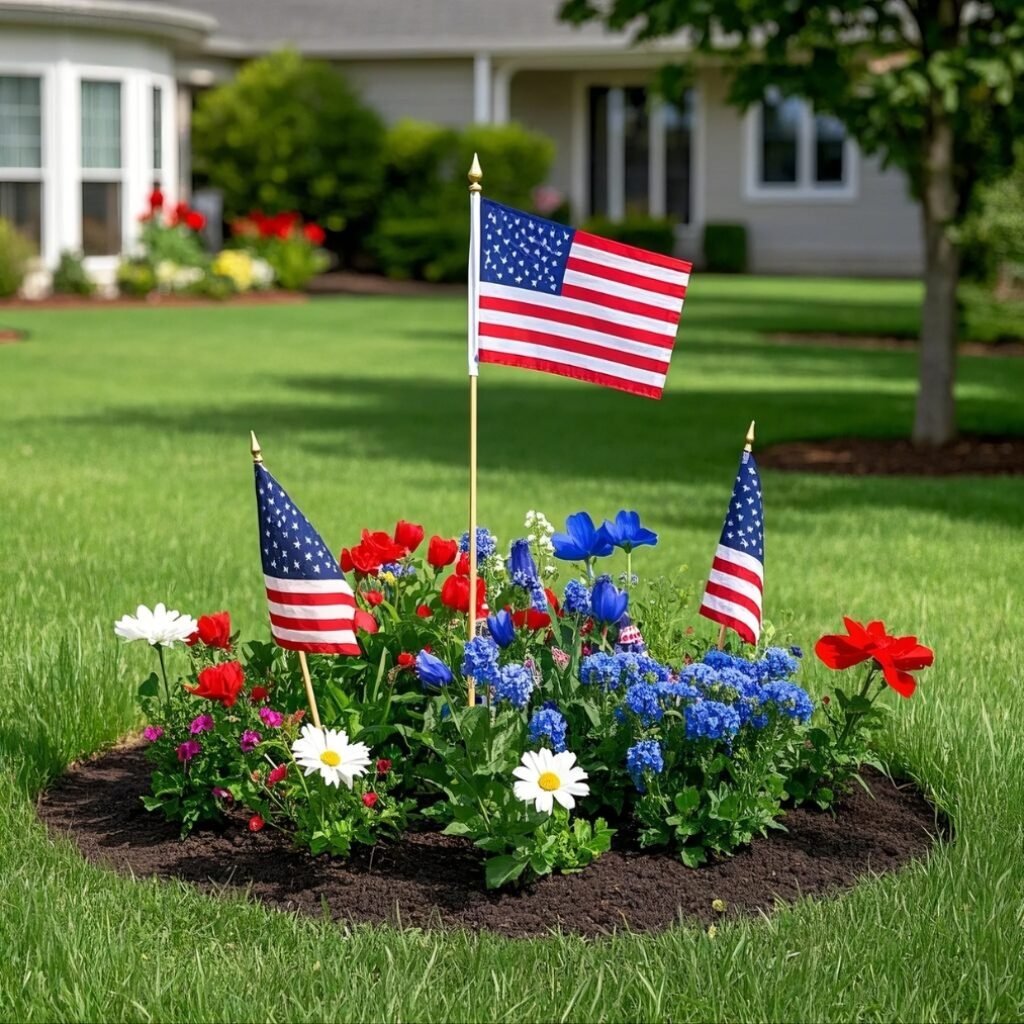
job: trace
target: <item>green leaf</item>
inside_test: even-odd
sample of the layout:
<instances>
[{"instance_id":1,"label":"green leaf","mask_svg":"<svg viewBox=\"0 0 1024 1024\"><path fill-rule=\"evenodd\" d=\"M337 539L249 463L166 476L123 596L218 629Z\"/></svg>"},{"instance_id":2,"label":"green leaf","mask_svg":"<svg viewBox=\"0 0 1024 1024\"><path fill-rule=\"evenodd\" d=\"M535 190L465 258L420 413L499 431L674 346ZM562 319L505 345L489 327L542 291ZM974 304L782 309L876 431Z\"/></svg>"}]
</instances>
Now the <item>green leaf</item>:
<instances>
[{"instance_id":1,"label":"green leaf","mask_svg":"<svg viewBox=\"0 0 1024 1024\"><path fill-rule=\"evenodd\" d=\"M485 863L485 879L487 888L495 889L519 877L527 866L528 861L514 855L504 855L491 858Z\"/></svg>"},{"instance_id":2,"label":"green leaf","mask_svg":"<svg viewBox=\"0 0 1024 1024\"><path fill-rule=\"evenodd\" d=\"M680 851L680 857L682 861L687 867L694 868L698 867L706 861L707 854L705 848L701 846L685 846Z\"/></svg>"},{"instance_id":3,"label":"green leaf","mask_svg":"<svg viewBox=\"0 0 1024 1024\"><path fill-rule=\"evenodd\" d=\"M677 793L674 799L674 804L677 811L683 816L687 816L697 809L700 803L700 794L697 788L691 786Z\"/></svg>"},{"instance_id":4,"label":"green leaf","mask_svg":"<svg viewBox=\"0 0 1024 1024\"><path fill-rule=\"evenodd\" d=\"M137 694L140 699L158 696L159 692L159 678L156 673L151 673L138 687Z\"/></svg>"}]
</instances>

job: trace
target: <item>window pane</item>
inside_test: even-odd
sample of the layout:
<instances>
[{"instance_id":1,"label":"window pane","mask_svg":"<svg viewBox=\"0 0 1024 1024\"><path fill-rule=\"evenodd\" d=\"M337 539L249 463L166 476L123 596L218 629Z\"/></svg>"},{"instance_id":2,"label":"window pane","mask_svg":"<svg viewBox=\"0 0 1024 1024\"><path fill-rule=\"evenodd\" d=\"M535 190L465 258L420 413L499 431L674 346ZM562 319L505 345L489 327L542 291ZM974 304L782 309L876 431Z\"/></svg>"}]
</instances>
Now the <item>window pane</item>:
<instances>
[{"instance_id":1,"label":"window pane","mask_svg":"<svg viewBox=\"0 0 1024 1024\"><path fill-rule=\"evenodd\" d=\"M608 87L590 87L589 92L589 139L590 181L590 213L596 215L608 215Z\"/></svg>"},{"instance_id":2,"label":"window pane","mask_svg":"<svg viewBox=\"0 0 1024 1024\"><path fill-rule=\"evenodd\" d=\"M841 184L844 179L844 149L846 134L843 124L837 119L829 115L816 115L815 120L815 182L820 183L830 183Z\"/></svg>"},{"instance_id":3,"label":"window pane","mask_svg":"<svg viewBox=\"0 0 1024 1024\"><path fill-rule=\"evenodd\" d=\"M766 183L797 183L797 142L803 102L794 97L783 99L766 97L762 107L762 147L761 182Z\"/></svg>"},{"instance_id":4,"label":"window pane","mask_svg":"<svg viewBox=\"0 0 1024 1024\"><path fill-rule=\"evenodd\" d=\"M152 87L152 120L153 142L153 158L152 163L154 171L162 169L162 91L160 87Z\"/></svg>"},{"instance_id":5,"label":"window pane","mask_svg":"<svg viewBox=\"0 0 1024 1024\"><path fill-rule=\"evenodd\" d=\"M0 167L16 167L41 168L41 82L38 77L0 76Z\"/></svg>"},{"instance_id":6,"label":"window pane","mask_svg":"<svg viewBox=\"0 0 1024 1024\"><path fill-rule=\"evenodd\" d=\"M82 187L82 239L84 255L117 255L121 249L121 187L119 183L83 182Z\"/></svg>"},{"instance_id":7,"label":"window pane","mask_svg":"<svg viewBox=\"0 0 1024 1024\"><path fill-rule=\"evenodd\" d=\"M81 88L82 167L93 169L119 169L121 165L121 87L119 83L82 81Z\"/></svg>"},{"instance_id":8,"label":"window pane","mask_svg":"<svg viewBox=\"0 0 1024 1024\"><path fill-rule=\"evenodd\" d=\"M681 223L689 223L691 215L691 146L693 123L693 91L688 89L681 104L664 104L663 119L665 135L665 191L666 214Z\"/></svg>"},{"instance_id":9,"label":"window pane","mask_svg":"<svg viewBox=\"0 0 1024 1024\"><path fill-rule=\"evenodd\" d=\"M0 181L0 217L12 223L21 234L28 238L39 248L41 244L41 201L42 187L39 182L22 182Z\"/></svg>"},{"instance_id":10,"label":"window pane","mask_svg":"<svg viewBox=\"0 0 1024 1024\"><path fill-rule=\"evenodd\" d=\"M624 108L624 211L627 216L634 214L648 215L649 211L649 124L646 89L641 86L623 89Z\"/></svg>"}]
</instances>

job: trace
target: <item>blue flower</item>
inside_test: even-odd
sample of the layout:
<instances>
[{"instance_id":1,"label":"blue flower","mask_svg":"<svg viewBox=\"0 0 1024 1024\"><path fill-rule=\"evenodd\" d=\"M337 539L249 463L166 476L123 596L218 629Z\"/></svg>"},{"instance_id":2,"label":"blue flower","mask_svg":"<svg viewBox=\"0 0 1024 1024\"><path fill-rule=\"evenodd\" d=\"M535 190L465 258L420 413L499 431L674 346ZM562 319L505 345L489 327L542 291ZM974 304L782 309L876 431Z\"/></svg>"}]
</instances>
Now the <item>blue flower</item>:
<instances>
[{"instance_id":1,"label":"blue flower","mask_svg":"<svg viewBox=\"0 0 1024 1024\"><path fill-rule=\"evenodd\" d=\"M555 533L551 538L555 557L568 561L586 561L594 557L602 557L610 554L614 546L603 529L595 528L592 518L588 513L581 511L566 518L566 533Z\"/></svg>"},{"instance_id":2,"label":"blue flower","mask_svg":"<svg viewBox=\"0 0 1024 1024\"><path fill-rule=\"evenodd\" d=\"M512 584L530 592L532 605L536 611L546 611L548 604L536 565L529 548L529 542L523 538L512 542L507 566Z\"/></svg>"},{"instance_id":3,"label":"blue flower","mask_svg":"<svg viewBox=\"0 0 1024 1024\"><path fill-rule=\"evenodd\" d=\"M380 569L381 574L390 573L396 577L409 576L415 576L416 572L415 566L405 564L398 562L384 563Z\"/></svg>"},{"instance_id":4,"label":"blue flower","mask_svg":"<svg viewBox=\"0 0 1024 1024\"><path fill-rule=\"evenodd\" d=\"M711 700L699 700L684 709L687 739L706 739L715 740L735 735L740 726L739 714L736 709L726 704Z\"/></svg>"},{"instance_id":5,"label":"blue flower","mask_svg":"<svg viewBox=\"0 0 1024 1024\"><path fill-rule=\"evenodd\" d=\"M534 680L533 675L528 668L520 664L510 664L500 669L494 684L494 691L496 699L500 702L504 701L516 708L525 708L528 703L534 687Z\"/></svg>"},{"instance_id":6,"label":"blue flower","mask_svg":"<svg viewBox=\"0 0 1024 1024\"><path fill-rule=\"evenodd\" d=\"M651 683L639 682L631 684L626 691L625 700L625 706L638 717L642 726L649 727L662 719L665 714L660 702L658 690Z\"/></svg>"},{"instance_id":7,"label":"blue flower","mask_svg":"<svg viewBox=\"0 0 1024 1024\"><path fill-rule=\"evenodd\" d=\"M589 589L584 583L577 579L570 579L566 584L564 592L563 609L569 615L588 616L591 610Z\"/></svg>"},{"instance_id":8,"label":"blue flower","mask_svg":"<svg viewBox=\"0 0 1024 1024\"><path fill-rule=\"evenodd\" d=\"M579 676L582 684L599 686L606 691L617 689L621 685L622 675L624 667L619 657L602 652L597 652L583 658L580 663L579 670Z\"/></svg>"},{"instance_id":9,"label":"blue flower","mask_svg":"<svg viewBox=\"0 0 1024 1024\"><path fill-rule=\"evenodd\" d=\"M595 584L591 593L591 602L592 614L597 623L612 624L617 622L627 610L629 599L628 593L617 588L609 580L599 579Z\"/></svg>"},{"instance_id":10,"label":"blue flower","mask_svg":"<svg viewBox=\"0 0 1024 1024\"><path fill-rule=\"evenodd\" d=\"M643 682L653 684L667 682L670 677L670 671L667 666L662 665L645 653L632 653L624 652L617 655L623 667L627 684Z\"/></svg>"},{"instance_id":11,"label":"blue flower","mask_svg":"<svg viewBox=\"0 0 1024 1024\"><path fill-rule=\"evenodd\" d=\"M499 667L498 663L499 649L494 640L488 636L475 636L465 644L464 655L461 670L463 676L471 676L484 682L491 683L497 678Z\"/></svg>"},{"instance_id":12,"label":"blue flower","mask_svg":"<svg viewBox=\"0 0 1024 1024\"><path fill-rule=\"evenodd\" d=\"M487 624L492 638L502 649L507 647L515 640L515 628L511 613L504 608L487 616Z\"/></svg>"},{"instance_id":13,"label":"blue flower","mask_svg":"<svg viewBox=\"0 0 1024 1024\"><path fill-rule=\"evenodd\" d=\"M788 678L797 672L799 668L799 664L796 658L782 648L774 647L766 650L763 661L767 664L767 677L773 680L780 680Z\"/></svg>"},{"instance_id":14,"label":"blue flower","mask_svg":"<svg viewBox=\"0 0 1024 1024\"><path fill-rule=\"evenodd\" d=\"M645 773L661 774L664 769L664 760L661 746L658 741L649 739L639 741L628 749L626 757L626 767L638 791L642 793L646 791L643 779Z\"/></svg>"},{"instance_id":15,"label":"blue flower","mask_svg":"<svg viewBox=\"0 0 1024 1024\"><path fill-rule=\"evenodd\" d=\"M801 647L796 645L792 645L789 649L790 654L794 657L802 660L804 653Z\"/></svg>"},{"instance_id":16,"label":"blue flower","mask_svg":"<svg viewBox=\"0 0 1024 1024\"><path fill-rule=\"evenodd\" d=\"M423 687L444 687L453 681L453 675L449 667L442 661L425 650L421 650L416 658L416 669Z\"/></svg>"},{"instance_id":17,"label":"blue flower","mask_svg":"<svg viewBox=\"0 0 1024 1024\"><path fill-rule=\"evenodd\" d=\"M497 541L486 527L476 526L477 561L478 565L495 554L497 547ZM460 537L459 548L460 552L469 553L469 532L465 531Z\"/></svg>"},{"instance_id":18,"label":"blue flower","mask_svg":"<svg viewBox=\"0 0 1024 1024\"><path fill-rule=\"evenodd\" d=\"M601 528L613 545L622 549L628 553L637 547L648 545L656 545L658 540L657 534L641 526L639 514L634 511L621 510L616 515L614 522L605 520Z\"/></svg>"},{"instance_id":19,"label":"blue flower","mask_svg":"<svg viewBox=\"0 0 1024 1024\"><path fill-rule=\"evenodd\" d=\"M553 752L558 753L566 751L566 736L567 726L565 718L557 709L546 706L534 713L529 722L528 729L529 741L534 744L542 743L545 739L550 741Z\"/></svg>"},{"instance_id":20,"label":"blue flower","mask_svg":"<svg viewBox=\"0 0 1024 1024\"><path fill-rule=\"evenodd\" d=\"M782 715L804 723L810 719L814 709L813 704L809 696L803 688L795 684L777 681L766 684L761 691L761 696L764 703L774 705Z\"/></svg>"},{"instance_id":21,"label":"blue flower","mask_svg":"<svg viewBox=\"0 0 1024 1024\"><path fill-rule=\"evenodd\" d=\"M703 663L713 668L722 668L733 667L733 657L728 652L711 649L704 656Z\"/></svg>"}]
</instances>

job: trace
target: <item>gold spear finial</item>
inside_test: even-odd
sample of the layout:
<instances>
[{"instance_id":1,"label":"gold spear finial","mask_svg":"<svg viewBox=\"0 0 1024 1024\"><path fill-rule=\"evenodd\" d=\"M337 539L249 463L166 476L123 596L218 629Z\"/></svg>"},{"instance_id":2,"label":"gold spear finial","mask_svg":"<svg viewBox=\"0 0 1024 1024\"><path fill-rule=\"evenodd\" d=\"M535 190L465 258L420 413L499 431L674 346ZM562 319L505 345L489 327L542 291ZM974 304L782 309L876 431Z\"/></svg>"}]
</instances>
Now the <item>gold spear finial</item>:
<instances>
[{"instance_id":1,"label":"gold spear finial","mask_svg":"<svg viewBox=\"0 0 1024 1024\"><path fill-rule=\"evenodd\" d=\"M751 452L755 437L755 421L751 421L750 425L746 434L744 450L746 452Z\"/></svg>"},{"instance_id":2,"label":"gold spear finial","mask_svg":"<svg viewBox=\"0 0 1024 1024\"><path fill-rule=\"evenodd\" d=\"M254 431L250 431L251 451L254 463L259 464L263 463L261 448Z\"/></svg>"},{"instance_id":3,"label":"gold spear finial","mask_svg":"<svg viewBox=\"0 0 1024 1024\"><path fill-rule=\"evenodd\" d=\"M482 172L477 153L474 153L472 163L468 174L468 178L470 182L469 189L470 192L482 192L482 187L480 183L482 179Z\"/></svg>"}]
</instances>

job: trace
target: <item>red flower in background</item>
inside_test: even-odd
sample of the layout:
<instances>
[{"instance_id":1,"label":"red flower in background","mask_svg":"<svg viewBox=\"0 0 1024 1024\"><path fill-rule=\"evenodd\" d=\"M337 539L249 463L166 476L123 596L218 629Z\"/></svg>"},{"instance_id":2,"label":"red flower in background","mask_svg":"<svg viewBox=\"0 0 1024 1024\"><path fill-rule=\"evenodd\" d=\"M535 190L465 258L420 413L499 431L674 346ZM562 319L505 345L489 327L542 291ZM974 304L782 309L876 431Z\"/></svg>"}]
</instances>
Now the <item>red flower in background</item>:
<instances>
[{"instance_id":1,"label":"red flower in background","mask_svg":"<svg viewBox=\"0 0 1024 1024\"><path fill-rule=\"evenodd\" d=\"M436 569L444 568L455 561L458 551L458 543L455 539L448 540L444 539L434 534L428 543L427 562Z\"/></svg>"},{"instance_id":2,"label":"red flower in background","mask_svg":"<svg viewBox=\"0 0 1024 1024\"><path fill-rule=\"evenodd\" d=\"M251 701L255 703L259 703L267 699L269 695L269 691L267 687L257 685L252 688L250 696Z\"/></svg>"},{"instance_id":3,"label":"red flower in background","mask_svg":"<svg viewBox=\"0 0 1024 1024\"><path fill-rule=\"evenodd\" d=\"M244 685L244 673L241 665L237 660L208 667L199 673L197 687L185 687L189 692L196 696L220 702L225 708L232 707Z\"/></svg>"},{"instance_id":4,"label":"red flower in background","mask_svg":"<svg viewBox=\"0 0 1024 1024\"><path fill-rule=\"evenodd\" d=\"M406 554L413 553L422 541L424 536L424 530L423 526L402 520L399 520L395 528L393 539L395 544L405 549Z\"/></svg>"},{"instance_id":5,"label":"red flower in background","mask_svg":"<svg viewBox=\"0 0 1024 1024\"><path fill-rule=\"evenodd\" d=\"M376 771L378 775L383 776L388 774L392 767L392 759L382 758L377 760L376 765Z\"/></svg>"},{"instance_id":6,"label":"red flower in background","mask_svg":"<svg viewBox=\"0 0 1024 1024\"><path fill-rule=\"evenodd\" d=\"M265 825L265 821L259 814L255 814L248 820L248 830L254 833L263 829Z\"/></svg>"},{"instance_id":7,"label":"red flower in background","mask_svg":"<svg viewBox=\"0 0 1024 1024\"><path fill-rule=\"evenodd\" d=\"M399 669L406 670L413 668L415 665L415 655L407 652L402 652L397 655L396 662Z\"/></svg>"},{"instance_id":8,"label":"red flower in background","mask_svg":"<svg viewBox=\"0 0 1024 1024\"><path fill-rule=\"evenodd\" d=\"M184 222L189 229L197 232L202 230L206 225L206 217L202 214L194 210L189 209L184 216Z\"/></svg>"},{"instance_id":9,"label":"red flower in background","mask_svg":"<svg viewBox=\"0 0 1024 1024\"><path fill-rule=\"evenodd\" d=\"M910 698L916 687L916 680L909 673L931 666L934 660L933 651L917 642L917 636L896 637L887 632L884 622L878 620L869 622L866 626L848 617L843 618L848 633L822 636L815 646L815 653L829 668L838 670L848 668L871 659L882 672L886 682L904 698Z\"/></svg>"},{"instance_id":10,"label":"red flower in background","mask_svg":"<svg viewBox=\"0 0 1024 1024\"><path fill-rule=\"evenodd\" d=\"M357 630L372 634L378 632L379 628L379 624L372 614L361 609L356 608L354 615L354 625Z\"/></svg>"},{"instance_id":11,"label":"red flower in background","mask_svg":"<svg viewBox=\"0 0 1024 1024\"><path fill-rule=\"evenodd\" d=\"M268 775L266 782L267 788L271 788L279 782L286 778L288 769L287 764L282 764L273 768Z\"/></svg>"},{"instance_id":12,"label":"red flower in background","mask_svg":"<svg viewBox=\"0 0 1024 1024\"><path fill-rule=\"evenodd\" d=\"M157 210L163 208L164 202L164 193L158 188L154 188L151 192L148 198L149 206L151 215Z\"/></svg>"},{"instance_id":13,"label":"red flower in background","mask_svg":"<svg viewBox=\"0 0 1024 1024\"><path fill-rule=\"evenodd\" d=\"M433 611L427 604L419 604L416 609L416 616L423 618L429 618L433 616Z\"/></svg>"},{"instance_id":14,"label":"red flower in background","mask_svg":"<svg viewBox=\"0 0 1024 1024\"><path fill-rule=\"evenodd\" d=\"M462 577L469 577L469 557L467 552L463 552L459 557L455 567L456 574Z\"/></svg>"},{"instance_id":15,"label":"red flower in background","mask_svg":"<svg viewBox=\"0 0 1024 1024\"><path fill-rule=\"evenodd\" d=\"M314 246L322 246L326 237L325 231L318 225L314 223L306 223L303 228L303 233L306 239Z\"/></svg>"},{"instance_id":16,"label":"red flower in background","mask_svg":"<svg viewBox=\"0 0 1024 1024\"><path fill-rule=\"evenodd\" d=\"M384 599L384 594L378 590L365 590L362 595L368 604L372 606L378 606Z\"/></svg>"},{"instance_id":17,"label":"red flower in background","mask_svg":"<svg viewBox=\"0 0 1024 1024\"><path fill-rule=\"evenodd\" d=\"M368 808L372 809L377 803L379 799L377 793L369 792L363 795L362 800L363 804Z\"/></svg>"},{"instance_id":18,"label":"red flower in background","mask_svg":"<svg viewBox=\"0 0 1024 1024\"><path fill-rule=\"evenodd\" d=\"M441 593L442 604L453 610L468 614L469 608L469 601L470 583L468 578L460 575L452 575L447 578L442 586ZM486 616L486 581L478 578L476 590L477 618Z\"/></svg>"},{"instance_id":19,"label":"red flower in background","mask_svg":"<svg viewBox=\"0 0 1024 1024\"><path fill-rule=\"evenodd\" d=\"M198 640L209 647L216 647L227 651L231 649L230 643L231 625L229 612L223 611L209 615L201 616L197 623L197 630L187 641L188 645L193 646Z\"/></svg>"},{"instance_id":20,"label":"red flower in background","mask_svg":"<svg viewBox=\"0 0 1024 1024\"><path fill-rule=\"evenodd\" d=\"M528 630L535 631L551 626L551 615L547 612L541 612L531 607L525 610L516 611L512 612L513 623L516 628L521 628L525 625ZM550 589L545 588L545 592L550 608L554 610L559 618L564 614L561 610L557 597Z\"/></svg>"}]
</instances>

